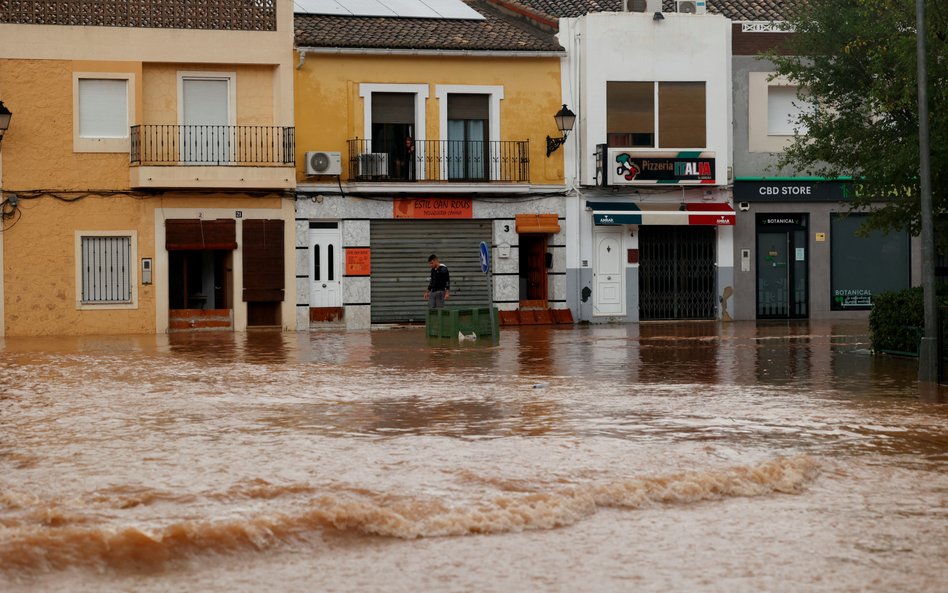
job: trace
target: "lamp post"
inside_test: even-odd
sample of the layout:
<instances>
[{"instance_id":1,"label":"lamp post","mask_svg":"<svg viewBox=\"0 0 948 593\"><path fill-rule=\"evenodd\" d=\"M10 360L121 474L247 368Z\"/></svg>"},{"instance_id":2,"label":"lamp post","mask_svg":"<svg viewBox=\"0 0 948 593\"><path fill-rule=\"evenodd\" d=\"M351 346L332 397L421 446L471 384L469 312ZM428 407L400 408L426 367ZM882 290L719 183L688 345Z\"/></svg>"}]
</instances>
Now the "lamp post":
<instances>
[{"instance_id":1,"label":"lamp post","mask_svg":"<svg viewBox=\"0 0 948 593\"><path fill-rule=\"evenodd\" d=\"M554 116L558 131L562 132L562 137L556 138L547 137L547 151L546 156L548 157L564 143L573 127L575 122L576 116L564 103L562 107Z\"/></svg>"},{"instance_id":2,"label":"lamp post","mask_svg":"<svg viewBox=\"0 0 948 593\"><path fill-rule=\"evenodd\" d=\"M935 289L934 256L935 250L930 162L929 113L927 85L926 50L925 0L916 0L919 137L920 167L920 201L922 276L925 332L919 347L919 380L923 393L937 392L939 377L938 327Z\"/></svg>"}]
</instances>

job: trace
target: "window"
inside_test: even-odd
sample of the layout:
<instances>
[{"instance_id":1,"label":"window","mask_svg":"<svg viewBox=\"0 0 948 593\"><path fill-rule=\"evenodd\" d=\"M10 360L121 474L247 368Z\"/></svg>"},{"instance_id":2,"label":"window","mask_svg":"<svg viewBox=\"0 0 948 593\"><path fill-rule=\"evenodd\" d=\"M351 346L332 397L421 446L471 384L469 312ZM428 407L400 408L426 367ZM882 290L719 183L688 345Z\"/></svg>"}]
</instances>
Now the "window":
<instances>
[{"instance_id":1,"label":"window","mask_svg":"<svg viewBox=\"0 0 948 593\"><path fill-rule=\"evenodd\" d=\"M806 134L807 130L806 126L798 121L800 116L812 112L812 105L797 97L798 86L767 86L768 135L792 135L796 133L794 128L798 128L799 134Z\"/></svg>"},{"instance_id":2,"label":"window","mask_svg":"<svg viewBox=\"0 0 948 593\"><path fill-rule=\"evenodd\" d=\"M872 308L873 296L885 291L901 290L910 286L910 240L906 232L893 232L885 235L880 231L873 231L867 236L857 236L857 231L866 219L865 214L834 214L831 218L831 309L836 310L865 309Z\"/></svg>"},{"instance_id":3,"label":"window","mask_svg":"<svg viewBox=\"0 0 948 593\"><path fill-rule=\"evenodd\" d=\"M489 118L489 96L480 94L450 94L448 98L447 144L448 178L454 180L486 180L488 153L487 125Z\"/></svg>"},{"instance_id":4,"label":"window","mask_svg":"<svg viewBox=\"0 0 948 593\"><path fill-rule=\"evenodd\" d=\"M131 88L132 74L94 73L74 73L74 151L79 152L125 152L129 150L129 132L132 120L133 105Z\"/></svg>"},{"instance_id":5,"label":"window","mask_svg":"<svg viewBox=\"0 0 948 593\"><path fill-rule=\"evenodd\" d=\"M607 86L607 144L616 147L651 148L704 148L706 144L706 90L704 82L642 82L608 81Z\"/></svg>"},{"instance_id":6,"label":"window","mask_svg":"<svg viewBox=\"0 0 948 593\"><path fill-rule=\"evenodd\" d=\"M794 141L794 126L803 134L807 133L806 127L798 123L799 116L813 112L815 105L797 97L797 87L784 77L775 77L773 72L748 72L747 119L748 153L772 153L781 152ZM735 112L740 108L736 103Z\"/></svg>"},{"instance_id":7,"label":"window","mask_svg":"<svg viewBox=\"0 0 948 593\"><path fill-rule=\"evenodd\" d=\"M504 159L501 137L500 112L501 102L504 98L504 87L491 85L437 85L435 91L439 106L439 119L441 138L445 145L437 174L440 179L479 182L500 179L502 174L501 164Z\"/></svg>"},{"instance_id":8,"label":"window","mask_svg":"<svg viewBox=\"0 0 948 593\"><path fill-rule=\"evenodd\" d=\"M132 276L131 272L132 260L132 238L128 236L81 236L80 240L81 268L81 287L80 302L84 304L103 303L103 304L128 303L132 302Z\"/></svg>"},{"instance_id":9,"label":"window","mask_svg":"<svg viewBox=\"0 0 948 593\"><path fill-rule=\"evenodd\" d=\"M359 95L364 99L364 112L362 140L350 141L350 156L358 166L356 173L359 177L376 178L387 178L391 180L407 180L424 179L426 172L425 167L426 153L425 132L426 128L425 103L428 96L428 84L385 84L361 83Z\"/></svg>"}]
</instances>

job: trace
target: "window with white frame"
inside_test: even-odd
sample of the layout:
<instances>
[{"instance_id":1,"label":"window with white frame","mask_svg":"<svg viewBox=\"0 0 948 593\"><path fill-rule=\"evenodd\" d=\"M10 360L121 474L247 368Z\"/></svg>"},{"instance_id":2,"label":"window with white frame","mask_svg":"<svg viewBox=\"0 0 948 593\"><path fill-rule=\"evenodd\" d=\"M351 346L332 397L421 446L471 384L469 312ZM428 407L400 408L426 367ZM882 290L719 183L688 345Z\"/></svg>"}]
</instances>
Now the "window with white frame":
<instances>
[{"instance_id":1,"label":"window with white frame","mask_svg":"<svg viewBox=\"0 0 948 593\"><path fill-rule=\"evenodd\" d=\"M126 152L129 148L129 132L132 119L133 100L132 95L132 73L74 73L74 150L78 152Z\"/></svg>"},{"instance_id":2,"label":"window with white frame","mask_svg":"<svg viewBox=\"0 0 948 593\"><path fill-rule=\"evenodd\" d=\"M388 84L360 83L360 95L364 101L364 116L363 139L350 140L350 161L357 166L354 171L358 179L383 179L394 181L425 179L425 163L427 158L425 106L429 88L427 84Z\"/></svg>"},{"instance_id":3,"label":"window with white frame","mask_svg":"<svg viewBox=\"0 0 948 593\"><path fill-rule=\"evenodd\" d=\"M768 135L785 135L806 134L807 126L800 120L801 116L812 112L813 106L804 99L798 98L798 86L770 85L767 90Z\"/></svg>"},{"instance_id":4,"label":"window with white frame","mask_svg":"<svg viewBox=\"0 0 948 593\"><path fill-rule=\"evenodd\" d=\"M132 237L118 235L80 236L80 259L81 287L80 302L84 304L105 304L132 303L133 290L132 267L133 263L132 250Z\"/></svg>"},{"instance_id":5,"label":"window with white frame","mask_svg":"<svg viewBox=\"0 0 948 593\"><path fill-rule=\"evenodd\" d=\"M504 148L501 139L500 105L504 97L504 87L500 85L437 85L435 91L439 107L439 126L442 141L439 177L443 179L478 182L500 179Z\"/></svg>"}]
</instances>

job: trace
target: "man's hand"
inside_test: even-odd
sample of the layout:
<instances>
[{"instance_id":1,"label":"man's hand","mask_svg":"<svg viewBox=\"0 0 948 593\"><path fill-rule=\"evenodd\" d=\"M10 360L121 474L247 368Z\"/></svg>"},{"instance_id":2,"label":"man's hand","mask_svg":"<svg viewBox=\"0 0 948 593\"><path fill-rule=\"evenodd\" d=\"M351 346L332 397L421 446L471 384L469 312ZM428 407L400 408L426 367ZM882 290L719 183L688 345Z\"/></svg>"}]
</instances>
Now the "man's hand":
<instances>
[{"instance_id":1,"label":"man's hand","mask_svg":"<svg viewBox=\"0 0 948 593\"><path fill-rule=\"evenodd\" d=\"M426 290L423 297L424 300L428 300L429 298L429 291Z\"/></svg>"},{"instance_id":2,"label":"man's hand","mask_svg":"<svg viewBox=\"0 0 948 593\"><path fill-rule=\"evenodd\" d=\"M444 297L446 301L449 297L449 293L450 291L446 289L444 292Z\"/></svg>"}]
</instances>

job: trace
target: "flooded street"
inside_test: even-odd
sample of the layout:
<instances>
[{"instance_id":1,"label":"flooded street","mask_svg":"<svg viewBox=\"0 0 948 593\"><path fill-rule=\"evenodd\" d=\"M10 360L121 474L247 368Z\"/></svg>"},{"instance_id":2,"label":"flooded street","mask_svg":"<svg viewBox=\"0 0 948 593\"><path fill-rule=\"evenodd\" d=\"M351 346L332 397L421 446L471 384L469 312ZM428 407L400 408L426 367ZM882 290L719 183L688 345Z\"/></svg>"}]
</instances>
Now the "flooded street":
<instances>
[{"instance_id":1,"label":"flooded street","mask_svg":"<svg viewBox=\"0 0 948 593\"><path fill-rule=\"evenodd\" d=\"M809 322L800 324L700 323L504 328L499 343L431 341L420 327L354 332L216 334L0 340L0 591L127 591L150 592L472 591L943 592L948 572L948 407L918 401L915 360L870 356L866 324Z\"/></svg>"}]
</instances>

